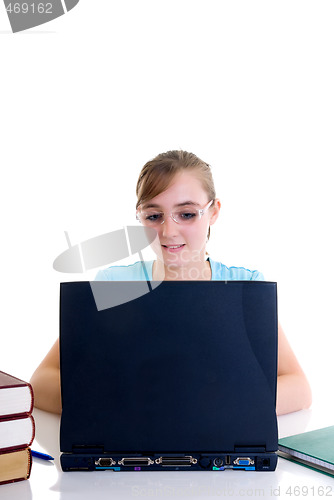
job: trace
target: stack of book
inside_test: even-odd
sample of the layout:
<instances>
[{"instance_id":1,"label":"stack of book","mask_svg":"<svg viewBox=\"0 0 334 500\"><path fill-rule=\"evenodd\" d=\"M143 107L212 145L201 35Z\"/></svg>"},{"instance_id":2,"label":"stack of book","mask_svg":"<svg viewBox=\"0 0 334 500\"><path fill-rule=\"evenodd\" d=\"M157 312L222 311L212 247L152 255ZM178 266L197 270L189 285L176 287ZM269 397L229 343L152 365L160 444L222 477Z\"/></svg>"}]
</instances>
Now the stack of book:
<instances>
[{"instance_id":1,"label":"stack of book","mask_svg":"<svg viewBox=\"0 0 334 500\"><path fill-rule=\"evenodd\" d=\"M8 483L18 481L29 478L31 469L31 452L30 447L35 435L35 425L34 420L31 414L33 407L33 393L31 385L19 379L0 371L0 484Z\"/></svg>"}]
</instances>

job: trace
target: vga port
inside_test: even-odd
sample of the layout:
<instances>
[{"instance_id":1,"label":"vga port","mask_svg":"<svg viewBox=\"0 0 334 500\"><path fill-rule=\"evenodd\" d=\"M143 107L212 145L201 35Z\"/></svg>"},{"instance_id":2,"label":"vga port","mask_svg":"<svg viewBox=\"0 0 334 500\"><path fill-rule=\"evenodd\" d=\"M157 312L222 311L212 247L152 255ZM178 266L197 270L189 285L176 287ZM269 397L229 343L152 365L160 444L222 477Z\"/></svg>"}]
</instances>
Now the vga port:
<instances>
[{"instance_id":1,"label":"vga port","mask_svg":"<svg viewBox=\"0 0 334 500\"><path fill-rule=\"evenodd\" d=\"M100 457L99 459L95 461L95 465L101 467L110 467L116 464L116 462L111 458L104 457L106 458Z\"/></svg>"},{"instance_id":2,"label":"vga port","mask_svg":"<svg viewBox=\"0 0 334 500\"><path fill-rule=\"evenodd\" d=\"M239 457L233 461L234 466L235 465L244 466L254 465L254 460L248 457Z\"/></svg>"}]
</instances>

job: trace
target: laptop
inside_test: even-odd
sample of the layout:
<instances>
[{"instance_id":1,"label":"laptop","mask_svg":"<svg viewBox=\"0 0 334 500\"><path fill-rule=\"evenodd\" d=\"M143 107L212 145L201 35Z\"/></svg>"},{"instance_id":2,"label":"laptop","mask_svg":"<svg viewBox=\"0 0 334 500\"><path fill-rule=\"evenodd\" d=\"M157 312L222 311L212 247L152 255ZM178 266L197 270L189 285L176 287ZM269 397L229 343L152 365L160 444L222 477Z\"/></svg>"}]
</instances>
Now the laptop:
<instances>
[{"instance_id":1,"label":"laptop","mask_svg":"<svg viewBox=\"0 0 334 500\"><path fill-rule=\"evenodd\" d=\"M118 471L215 470L241 470L272 471L276 469L278 443L276 411L277 355L277 287L275 282L245 281L163 281L143 294L141 282L107 281L103 282L69 282L60 284L60 351L62 410L60 433L61 464L63 471L104 470Z\"/></svg>"}]
</instances>

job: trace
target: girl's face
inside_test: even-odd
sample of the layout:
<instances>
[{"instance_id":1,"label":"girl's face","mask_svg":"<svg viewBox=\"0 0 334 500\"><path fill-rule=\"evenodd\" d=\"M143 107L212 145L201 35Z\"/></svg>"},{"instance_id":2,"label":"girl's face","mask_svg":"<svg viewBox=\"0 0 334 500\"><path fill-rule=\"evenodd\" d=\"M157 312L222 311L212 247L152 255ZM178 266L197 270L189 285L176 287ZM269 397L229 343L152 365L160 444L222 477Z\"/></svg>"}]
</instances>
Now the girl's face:
<instances>
[{"instance_id":1,"label":"girl's face","mask_svg":"<svg viewBox=\"0 0 334 500\"><path fill-rule=\"evenodd\" d=\"M143 204L140 208L145 211L150 210L164 213L164 223L156 223L153 228L157 231L160 242L156 239L152 247L158 257L163 259L165 266L189 267L192 263L197 264L205 261L205 250L208 230L209 226L214 223L218 216L220 208L220 201L217 199L199 220L198 216L195 222L184 224L175 222L169 214L173 213L181 209L185 212L195 209L202 209L209 203L208 196L195 173L181 172L175 176L170 186L165 191ZM176 245L179 248L169 248ZM161 244L159 248L155 245Z\"/></svg>"}]
</instances>

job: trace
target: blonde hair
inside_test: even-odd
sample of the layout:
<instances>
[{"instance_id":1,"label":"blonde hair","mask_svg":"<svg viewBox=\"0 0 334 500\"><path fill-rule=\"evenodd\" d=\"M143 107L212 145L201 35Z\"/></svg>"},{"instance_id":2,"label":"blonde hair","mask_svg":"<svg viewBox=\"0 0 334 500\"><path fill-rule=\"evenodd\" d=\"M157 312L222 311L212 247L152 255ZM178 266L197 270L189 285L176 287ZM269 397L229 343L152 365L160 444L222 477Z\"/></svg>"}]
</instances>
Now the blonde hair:
<instances>
[{"instance_id":1,"label":"blonde hair","mask_svg":"<svg viewBox=\"0 0 334 500\"><path fill-rule=\"evenodd\" d=\"M142 204L158 195L167 189L176 175L185 170L191 171L196 173L208 197L208 201L215 200L216 194L212 175L210 165L199 158L195 154L181 150L172 150L160 154L145 164L141 171L137 182L136 191L137 198L136 209ZM209 226L207 238L209 241L210 233L210 228Z\"/></svg>"}]
</instances>

